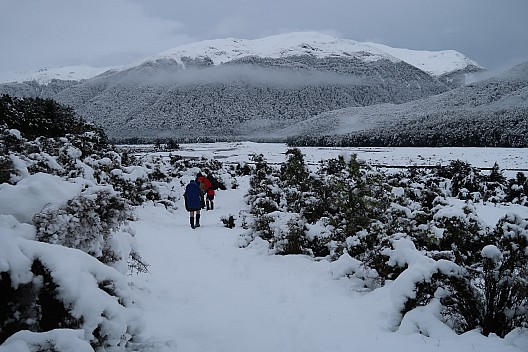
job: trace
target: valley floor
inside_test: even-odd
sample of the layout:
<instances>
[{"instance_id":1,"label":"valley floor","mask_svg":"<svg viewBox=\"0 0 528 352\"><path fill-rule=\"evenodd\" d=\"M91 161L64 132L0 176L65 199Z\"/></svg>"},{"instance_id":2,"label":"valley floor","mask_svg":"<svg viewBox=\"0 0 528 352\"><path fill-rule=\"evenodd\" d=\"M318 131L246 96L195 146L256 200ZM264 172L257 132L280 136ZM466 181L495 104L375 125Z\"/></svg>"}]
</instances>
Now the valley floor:
<instances>
[{"instance_id":1,"label":"valley floor","mask_svg":"<svg viewBox=\"0 0 528 352\"><path fill-rule=\"evenodd\" d=\"M446 148L423 148L387 147L383 148L353 147L340 148L324 147L301 147L300 149L305 156L306 163L313 166L317 164L320 160L338 156L342 154L357 154L359 160L363 160L372 165L379 166L425 166L446 165L453 160L461 160L469 163L475 167L483 169L490 169L496 161L507 177L514 177L518 171L528 173L528 150L524 148L464 148L460 147ZM213 158L226 163L249 162L252 154L263 154L270 164L279 164L285 161L285 153L288 148L286 144L276 143L227 142L223 143L180 144L181 149L170 152L158 152L157 154L164 156L171 154L187 157L200 157Z\"/></svg>"}]
</instances>

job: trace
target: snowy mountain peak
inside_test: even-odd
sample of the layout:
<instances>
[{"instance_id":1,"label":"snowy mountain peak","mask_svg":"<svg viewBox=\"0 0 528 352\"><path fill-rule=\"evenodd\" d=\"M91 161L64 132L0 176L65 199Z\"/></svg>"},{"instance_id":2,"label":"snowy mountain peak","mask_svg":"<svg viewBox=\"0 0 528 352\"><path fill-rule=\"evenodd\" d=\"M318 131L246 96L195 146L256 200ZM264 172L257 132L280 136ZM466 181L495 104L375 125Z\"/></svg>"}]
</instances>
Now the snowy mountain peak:
<instances>
[{"instance_id":1,"label":"snowy mountain peak","mask_svg":"<svg viewBox=\"0 0 528 352\"><path fill-rule=\"evenodd\" d=\"M453 50L433 51L423 51L395 48L380 44L343 39L316 32L293 32L253 40L229 38L225 39L208 40L180 46L160 53L143 61L155 61L161 59L173 59L181 63L181 57L200 58L209 57L215 65L231 61L243 57L252 56L274 58L302 55L310 55L321 58L326 57L353 57L368 62L386 59L393 62L404 61L430 74L437 76L456 71L460 71L469 66L482 69L480 65L459 52Z\"/></svg>"},{"instance_id":2,"label":"snowy mountain peak","mask_svg":"<svg viewBox=\"0 0 528 352\"><path fill-rule=\"evenodd\" d=\"M435 76L439 76L450 72L462 70L469 66L479 69L485 69L475 61L471 60L461 53L454 50L430 51L411 50L400 48L393 48L382 44L372 43L368 43L368 45L375 47L396 57L426 72Z\"/></svg>"},{"instance_id":3,"label":"snowy mountain peak","mask_svg":"<svg viewBox=\"0 0 528 352\"><path fill-rule=\"evenodd\" d=\"M343 39L315 32L295 32L271 36L253 40L229 38L203 41L181 46L168 50L149 58L144 61L154 61L160 59L173 59L179 62L182 57L198 58L203 57L209 57L216 65L244 57L253 56L273 58L280 58L301 55L310 55L322 58L331 56L344 57L355 57L367 61L376 61L382 59L386 59L396 62L401 60L386 52L366 43Z\"/></svg>"},{"instance_id":4,"label":"snowy mountain peak","mask_svg":"<svg viewBox=\"0 0 528 352\"><path fill-rule=\"evenodd\" d=\"M395 48L380 44L350 40L316 32L293 32L251 40L231 38L200 41L176 47L128 65L113 68L115 70L119 71L146 63L166 59L171 59L183 64L182 58L209 58L213 64L217 65L245 57L252 56L267 58L281 58L293 56L310 55L320 58L331 57L343 57L360 59L365 62L371 62L384 59L394 62L404 61L430 74L437 76L462 70L467 67L482 68L478 64L457 51L452 50L436 51L423 51ZM41 84L48 84L52 79L69 80L76 80L89 79L106 71L112 69L108 67L98 68L86 66L65 66L56 68L45 68L36 72L32 71L0 72L0 83L13 82L36 81Z\"/></svg>"},{"instance_id":5,"label":"snowy mountain peak","mask_svg":"<svg viewBox=\"0 0 528 352\"><path fill-rule=\"evenodd\" d=\"M35 71L18 71L0 72L0 83L15 82L35 81L40 84L49 84L53 79L64 80L70 80L79 81L83 79L88 79L100 74L110 69L107 67L97 68L84 65L78 66L46 67Z\"/></svg>"}]
</instances>

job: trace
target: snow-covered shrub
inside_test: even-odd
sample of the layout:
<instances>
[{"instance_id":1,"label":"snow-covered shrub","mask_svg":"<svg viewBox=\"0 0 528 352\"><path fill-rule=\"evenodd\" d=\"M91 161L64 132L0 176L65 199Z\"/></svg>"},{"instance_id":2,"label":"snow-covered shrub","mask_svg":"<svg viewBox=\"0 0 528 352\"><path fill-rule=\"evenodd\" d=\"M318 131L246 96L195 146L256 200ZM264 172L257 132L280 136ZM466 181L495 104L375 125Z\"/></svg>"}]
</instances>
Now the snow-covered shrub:
<instances>
[{"instance_id":1,"label":"snow-covered shrub","mask_svg":"<svg viewBox=\"0 0 528 352\"><path fill-rule=\"evenodd\" d=\"M451 162L448 166L438 168L437 173L439 176L450 180L450 192L452 196L462 199L466 199L475 200L475 197L482 199L481 190L481 184L483 177L480 171L476 168L472 167L469 163L460 160L456 160Z\"/></svg>"},{"instance_id":2,"label":"snow-covered shrub","mask_svg":"<svg viewBox=\"0 0 528 352\"><path fill-rule=\"evenodd\" d=\"M210 172L214 173L222 169L223 166L222 163L217 160L210 158L202 157L199 159L186 158L176 155L170 155L170 163L174 169L174 173L180 174L184 173L188 169L194 168L198 168L206 173Z\"/></svg>"},{"instance_id":3,"label":"snow-covered shrub","mask_svg":"<svg viewBox=\"0 0 528 352\"><path fill-rule=\"evenodd\" d=\"M308 229L304 220L300 215L295 215L287 221L284 230L278 233L275 237L273 246L277 251L278 254L286 255L291 254L308 254L307 247L308 247L307 238L307 233Z\"/></svg>"},{"instance_id":4,"label":"snow-covered shrub","mask_svg":"<svg viewBox=\"0 0 528 352\"><path fill-rule=\"evenodd\" d=\"M430 277L424 277L415 283L415 297L409 298L405 303L404 307L401 312L403 316L417 307L426 306L436 299L440 300L442 305L441 312L443 321L457 333L461 333L472 330L478 327L481 320L481 313L484 309L482 298L474 288L471 281L469 274L461 269L461 272L451 273L447 273L440 270L435 271Z\"/></svg>"},{"instance_id":5,"label":"snow-covered shrub","mask_svg":"<svg viewBox=\"0 0 528 352\"><path fill-rule=\"evenodd\" d=\"M371 169L357 160L355 155L352 155L349 160L345 160L342 156L335 160L329 160L330 164L325 165L318 171L323 174L325 192L327 196L326 202L328 210L329 223L332 227L332 237L335 247L333 255L338 257L345 251L351 256L361 261L367 266L380 272L385 272L386 268L383 250L388 244L387 239L387 232L382 229L384 224L387 220L387 210L394 196L390 191L390 187L381 173Z\"/></svg>"},{"instance_id":6,"label":"snow-covered shrub","mask_svg":"<svg viewBox=\"0 0 528 352\"><path fill-rule=\"evenodd\" d=\"M0 123L0 153L7 156L9 152L20 152L24 149L24 145L27 141L21 134L18 130L10 128L7 124Z\"/></svg>"},{"instance_id":7,"label":"snow-covered shrub","mask_svg":"<svg viewBox=\"0 0 528 352\"><path fill-rule=\"evenodd\" d=\"M159 200L159 195L152 189L152 185L149 181L146 169L140 166L133 166L122 169L118 167L110 171L110 182L119 193L132 205L139 205L148 200Z\"/></svg>"},{"instance_id":8,"label":"snow-covered shrub","mask_svg":"<svg viewBox=\"0 0 528 352\"><path fill-rule=\"evenodd\" d=\"M451 261L463 266L471 266L479 257L479 253L484 244L489 240L489 230L484 222L480 219L476 213L476 209L472 203L468 201L461 212L457 207L445 205L437 207L434 211L433 220L431 226L434 233L434 239L426 249L430 252L433 257L448 259Z\"/></svg>"},{"instance_id":9,"label":"snow-covered shrub","mask_svg":"<svg viewBox=\"0 0 528 352\"><path fill-rule=\"evenodd\" d=\"M248 176L250 175L252 171L252 167L247 163L240 163L240 162L235 165L231 165L230 167L230 171L233 171L236 176Z\"/></svg>"},{"instance_id":10,"label":"snow-covered shrub","mask_svg":"<svg viewBox=\"0 0 528 352\"><path fill-rule=\"evenodd\" d=\"M528 178L523 172L518 172L515 178L508 181L506 201L517 204L524 205L528 205Z\"/></svg>"},{"instance_id":11,"label":"snow-covered shrub","mask_svg":"<svg viewBox=\"0 0 528 352\"><path fill-rule=\"evenodd\" d=\"M60 246L24 239L4 230L0 235L0 287L2 294L0 305L0 344L18 331L27 330L38 333L48 332L57 329L73 329L82 331L82 339L89 342L97 351L125 351L128 345L141 331L138 309L134 305L134 296L124 276L93 258L79 251Z\"/></svg>"},{"instance_id":12,"label":"snow-covered shrub","mask_svg":"<svg viewBox=\"0 0 528 352\"><path fill-rule=\"evenodd\" d=\"M349 236L353 236L360 231L366 229L384 213L384 209L387 205L387 193L382 182L381 175L368 168L357 160L356 155L352 155L348 161L341 155L338 159L328 160L328 164L324 165L320 172L325 180L324 188L327 195L326 199L330 222L334 229L334 240L344 242Z\"/></svg>"},{"instance_id":13,"label":"snow-covered shrub","mask_svg":"<svg viewBox=\"0 0 528 352\"><path fill-rule=\"evenodd\" d=\"M259 237L269 242L269 246L273 253L282 254L301 254L314 253L308 247L309 242L306 235L307 231L305 211L309 210L307 199L313 198L310 194L311 183L309 173L304 163L303 157L299 150L294 149L287 151L287 160L278 171L269 166L262 154L251 157L255 164L250 180L250 188L246 197L250 209L246 215L250 217L249 224L251 231L250 238Z\"/></svg>"},{"instance_id":14,"label":"snow-covered shrub","mask_svg":"<svg viewBox=\"0 0 528 352\"><path fill-rule=\"evenodd\" d=\"M0 352L10 352L14 351L19 352L68 352L72 351L81 352L93 352L94 350L90 344L84 340L84 332L81 330L65 329L56 329L51 331L38 333L26 330L18 332L8 338L0 347Z\"/></svg>"},{"instance_id":15,"label":"snow-covered shrub","mask_svg":"<svg viewBox=\"0 0 528 352\"><path fill-rule=\"evenodd\" d=\"M309 191L310 187L310 174L304 161L304 157L300 150L295 148L286 150L286 161L281 165L280 172L281 185L284 190L288 209L293 212L299 213L304 209L303 200L305 193Z\"/></svg>"},{"instance_id":16,"label":"snow-covered shrub","mask_svg":"<svg viewBox=\"0 0 528 352\"><path fill-rule=\"evenodd\" d=\"M253 236L257 236L269 241L273 240L274 232L272 225L276 217L280 215L280 194L278 193L280 189L277 185L279 177L273 176L273 171L265 159L262 154L252 156L252 159L255 163L255 168L250 180L250 188L246 196L246 200L250 207L249 214L251 217L249 224L253 232Z\"/></svg>"},{"instance_id":17,"label":"snow-covered shrub","mask_svg":"<svg viewBox=\"0 0 528 352\"><path fill-rule=\"evenodd\" d=\"M279 174L280 182L280 186L284 193L286 208L287 211L300 214L304 221L311 224L315 223L322 217L326 215L325 210L325 206L320 197L323 193L321 179L316 177L316 175L310 172L304 160L304 157L300 150L291 147L286 153L286 161L281 165Z\"/></svg>"},{"instance_id":18,"label":"snow-covered shrub","mask_svg":"<svg viewBox=\"0 0 528 352\"><path fill-rule=\"evenodd\" d=\"M14 166L10 158L4 155L0 155L0 184L3 183L9 183L11 179L11 174L13 173L14 167Z\"/></svg>"},{"instance_id":19,"label":"snow-covered shrub","mask_svg":"<svg viewBox=\"0 0 528 352\"><path fill-rule=\"evenodd\" d=\"M229 216L222 216L220 220L224 225L226 227L230 229L232 229L236 226L235 223L235 217L231 214L227 215Z\"/></svg>"},{"instance_id":20,"label":"snow-covered shrub","mask_svg":"<svg viewBox=\"0 0 528 352\"><path fill-rule=\"evenodd\" d=\"M474 237L478 244L473 246L475 250L479 247L478 252L472 253L472 262L463 261L457 265L461 270L447 271L438 270L432 275L415 282L415 296L408 299L402 312L404 314L418 306L429 304L434 298L439 299L442 306L442 313L444 321L460 334L476 328L481 328L482 332L486 336L493 333L503 337L514 329L520 327L528 327L528 283L526 279L528 272L528 220L513 214L506 214L497 224L491 235L479 240Z\"/></svg>"},{"instance_id":21,"label":"snow-covered shrub","mask_svg":"<svg viewBox=\"0 0 528 352\"><path fill-rule=\"evenodd\" d=\"M483 196L483 201L487 201L491 202L495 204L502 202L506 199L506 192L508 185L506 177L504 176L497 163L495 163L492 168L489 175L485 175L481 186L482 188L481 192Z\"/></svg>"},{"instance_id":22,"label":"snow-covered shrub","mask_svg":"<svg viewBox=\"0 0 528 352\"><path fill-rule=\"evenodd\" d=\"M129 204L112 185L111 173L127 172L121 165L121 156L110 148L105 136L100 130L77 119L71 110L62 108L49 101L10 100L3 97L0 106L0 153L2 181L0 185L2 193L0 233L0 343L10 336L9 346L25 347L18 340L23 336L35 341L27 350L43 351L47 349L68 350L67 346L77 345L104 351L124 351L130 340L139 333L139 317L133 305L133 296L124 276L129 269L145 271L146 267L136 249L133 233L126 223L134 217ZM15 231L23 225L32 228L20 236ZM73 333L54 333L58 329L66 329ZM79 344L80 336L92 346ZM99 259L92 258L83 251Z\"/></svg>"},{"instance_id":23,"label":"snow-covered shrub","mask_svg":"<svg viewBox=\"0 0 528 352\"><path fill-rule=\"evenodd\" d=\"M494 333L500 336L504 336L516 327L528 327L528 219L524 219L515 214L509 213L499 220L492 234L496 242L483 248L481 254L483 259L482 270L482 276L475 283L478 289L482 291L485 304L485 310L483 316L482 326L484 334Z\"/></svg>"},{"instance_id":24,"label":"snow-covered shrub","mask_svg":"<svg viewBox=\"0 0 528 352\"><path fill-rule=\"evenodd\" d=\"M90 187L82 192L79 196L68 201L64 208L44 211L34 215L33 222L37 230L36 240L82 250L106 264L113 265L118 262L130 260L133 268L146 268L138 253L132 247L127 253L123 253L116 241L115 235L118 230L127 229L127 222L133 218L133 213L123 198L109 187ZM130 238L126 241L131 242Z\"/></svg>"}]
</instances>

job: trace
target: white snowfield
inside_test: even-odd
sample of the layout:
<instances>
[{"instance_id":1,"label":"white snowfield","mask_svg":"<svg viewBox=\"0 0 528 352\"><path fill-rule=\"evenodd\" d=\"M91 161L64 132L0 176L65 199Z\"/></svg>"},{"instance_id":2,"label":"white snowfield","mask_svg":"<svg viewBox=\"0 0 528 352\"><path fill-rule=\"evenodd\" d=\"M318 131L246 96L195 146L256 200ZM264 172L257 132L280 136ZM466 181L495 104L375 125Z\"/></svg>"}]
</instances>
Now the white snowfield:
<instances>
[{"instance_id":1,"label":"white snowfield","mask_svg":"<svg viewBox=\"0 0 528 352\"><path fill-rule=\"evenodd\" d=\"M398 58L432 75L436 76L455 71L461 70L468 66L474 66L479 68L483 68L478 63L468 58L461 53L453 50L431 51L417 50L413 50L401 48L393 48L386 45L374 43L366 43L368 44Z\"/></svg>"},{"instance_id":2,"label":"white snowfield","mask_svg":"<svg viewBox=\"0 0 528 352\"><path fill-rule=\"evenodd\" d=\"M299 147L305 156L305 160L308 165L316 166L320 160L336 157L343 154L357 154L359 160L363 160L374 166L403 166L408 165L425 166L446 165L453 160L461 160L469 163L473 166L483 169L490 169L496 161L507 177L514 177L517 172L522 171L528 174L528 160L526 149L518 148L477 148L453 147L439 148L395 147ZM233 142L235 143L190 144L183 144L177 154L184 156L200 156L217 159L220 161L230 163L249 162L252 154L258 154L262 153L270 164L282 163L285 159L286 145L279 143Z\"/></svg>"}]
</instances>

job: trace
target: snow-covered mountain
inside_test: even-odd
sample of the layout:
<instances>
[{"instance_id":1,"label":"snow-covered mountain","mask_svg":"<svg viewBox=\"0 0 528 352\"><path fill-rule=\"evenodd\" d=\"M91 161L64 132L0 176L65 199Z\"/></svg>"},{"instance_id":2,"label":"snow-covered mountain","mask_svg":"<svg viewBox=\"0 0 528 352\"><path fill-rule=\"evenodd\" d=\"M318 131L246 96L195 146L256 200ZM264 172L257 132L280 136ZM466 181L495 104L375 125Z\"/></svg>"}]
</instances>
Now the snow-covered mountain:
<instances>
[{"instance_id":1,"label":"snow-covered mountain","mask_svg":"<svg viewBox=\"0 0 528 352\"><path fill-rule=\"evenodd\" d=\"M348 39L343 39L316 32L295 32L251 40L231 38L223 39L207 40L179 46L125 66L96 68L84 65L79 66L49 67L36 71L22 71L0 72L0 83L34 81L40 84L48 84L52 79L65 80L79 80L91 78L109 70L125 70L149 62L154 62L161 59L172 59L181 64L185 64L185 58L200 59L209 58L212 64L217 65L250 56L272 58L309 55L319 58L332 57L358 58L364 61L374 61L385 59L395 62L404 61L434 76L440 76L470 68L474 70L483 70L481 66L461 53L453 50L433 51L423 51L395 48L380 44L369 42L360 42Z\"/></svg>"},{"instance_id":2,"label":"snow-covered mountain","mask_svg":"<svg viewBox=\"0 0 528 352\"><path fill-rule=\"evenodd\" d=\"M85 65L81 65L79 66L45 67L35 72L30 70L0 72L0 83L19 82L36 81L38 84L45 85L49 84L53 80L78 81L91 78L111 69L110 67L98 67L98 68Z\"/></svg>"},{"instance_id":3,"label":"snow-covered mountain","mask_svg":"<svg viewBox=\"0 0 528 352\"><path fill-rule=\"evenodd\" d=\"M261 39L249 40L231 38L227 39L209 40L177 47L166 51L147 59L153 61L170 58L181 62L181 57L201 58L208 57L216 65L249 56L276 58L282 58L292 56L312 55L319 58L332 57L354 57L366 61L374 61L385 59L395 62L404 61L434 76L439 76L471 67L478 70L484 69L479 64L454 50L432 51L423 51L395 48L380 44L343 39L328 35L315 32L296 32L266 37Z\"/></svg>"},{"instance_id":4,"label":"snow-covered mountain","mask_svg":"<svg viewBox=\"0 0 528 352\"><path fill-rule=\"evenodd\" d=\"M445 92L462 83L460 75L483 68L460 53L452 52L417 52L339 38L314 32L298 32L272 36L255 40L233 39L208 40L177 47L127 66L113 68L91 78L80 81L46 80L42 78L58 77L58 72L67 73L70 79L76 70L48 71L38 82L8 83L0 85L0 92L16 96L52 98L63 104L71 106L88 120L104 127L110 137L118 139L133 137L156 138L160 137L193 138L201 137L230 138L266 137L274 134L276 130L310 118L320 113L350 107L358 107L384 103L400 104ZM89 70L85 69L79 77L86 78Z\"/></svg>"},{"instance_id":5,"label":"snow-covered mountain","mask_svg":"<svg viewBox=\"0 0 528 352\"><path fill-rule=\"evenodd\" d=\"M251 56L271 58L283 58L293 56L311 55L318 58L333 57L354 57L366 61L376 61L382 59L388 59L394 62L399 61L400 59L369 44L335 37L315 32L295 32L251 40L231 38L225 39L208 40L181 46L165 51L143 61L153 61L170 58L180 62L182 57L199 58L210 58L213 64L217 65L245 57Z\"/></svg>"}]
</instances>

